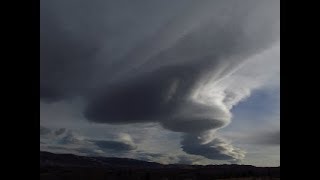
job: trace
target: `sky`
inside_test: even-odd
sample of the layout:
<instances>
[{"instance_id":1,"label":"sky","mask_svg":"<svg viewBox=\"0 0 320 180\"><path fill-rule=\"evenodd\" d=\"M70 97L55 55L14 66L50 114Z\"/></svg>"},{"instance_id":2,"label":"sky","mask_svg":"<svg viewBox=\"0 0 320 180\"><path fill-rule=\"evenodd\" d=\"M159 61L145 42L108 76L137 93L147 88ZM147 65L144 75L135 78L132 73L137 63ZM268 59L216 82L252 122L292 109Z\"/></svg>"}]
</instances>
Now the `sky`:
<instances>
[{"instance_id":1,"label":"sky","mask_svg":"<svg viewBox=\"0 0 320 180\"><path fill-rule=\"evenodd\" d=\"M280 5L278 0L161 0L141 0L137 1L125 0L40 0L40 150L58 153L71 153L88 156L126 157L168 164L248 164L258 166L280 166Z\"/></svg>"}]
</instances>

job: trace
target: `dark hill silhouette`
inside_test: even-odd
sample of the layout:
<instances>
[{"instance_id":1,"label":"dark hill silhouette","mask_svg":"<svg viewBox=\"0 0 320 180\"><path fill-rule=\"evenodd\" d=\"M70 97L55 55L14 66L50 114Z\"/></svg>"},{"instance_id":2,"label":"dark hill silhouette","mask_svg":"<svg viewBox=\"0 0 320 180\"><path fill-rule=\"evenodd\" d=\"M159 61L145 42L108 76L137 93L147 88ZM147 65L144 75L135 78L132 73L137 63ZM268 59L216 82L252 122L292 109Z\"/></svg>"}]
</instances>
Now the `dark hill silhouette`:
<instances>
[{"instance_id":1,"label":"dark hill silhouette","mask_svg":"<svg viewBox=\"0 0 320 180\"><path fill-rule=\"evenodd\" d=\"M237 178L238 180L247 179L257 179L261 180L274 179L280 179L280 167L256 167L248 165L208 165L204 166L200 165L189 165L177 164L165 165L157 163L125 158L103 157L93 157L79 156L71 154L57 154L46 152L40 152L40 179L45 180L57 180L63 179L67 180L75 179L106 180L198 180L221 179L232 179Z\"/></svg>"},{"instance_id":2,"label":"dark hill silhouette","mask_svg":"<svg viewBox=\"0 0 320 180\"><path fill-rule=\"evenodd\" d=\"M40 167L52 166L65 167L95 167L100 168L129 167L156 168L161 167L164 165L157 163L153 162L149 162L138 160L126 158L103 157L93 157L79 156L71 154L56 154L48 152L40 152Z\"/></svg>"}]
</instances>

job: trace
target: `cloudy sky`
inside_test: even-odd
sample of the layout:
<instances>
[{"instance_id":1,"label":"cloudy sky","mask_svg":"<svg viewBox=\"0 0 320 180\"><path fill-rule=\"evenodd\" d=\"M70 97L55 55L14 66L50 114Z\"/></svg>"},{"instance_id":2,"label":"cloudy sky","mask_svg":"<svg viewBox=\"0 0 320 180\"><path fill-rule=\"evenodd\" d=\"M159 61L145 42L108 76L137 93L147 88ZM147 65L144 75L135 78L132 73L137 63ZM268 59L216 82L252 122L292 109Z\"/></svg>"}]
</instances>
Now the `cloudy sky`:
<instances>
[{"instance_id":1,"label":"cloudy sky","mask_svg":"<svg viewBox=\"0 0 320 180\"><path fill-rule=\"evenodd\" d=\"M40 150L61 153L72 153L81 155L127 157L163 163L210 164L223 164L234 163L261 166L280 166L280 160L280 29L279 0L273 0L149 0L41 0L40 35Z\"/></svg>"}]
</instances>

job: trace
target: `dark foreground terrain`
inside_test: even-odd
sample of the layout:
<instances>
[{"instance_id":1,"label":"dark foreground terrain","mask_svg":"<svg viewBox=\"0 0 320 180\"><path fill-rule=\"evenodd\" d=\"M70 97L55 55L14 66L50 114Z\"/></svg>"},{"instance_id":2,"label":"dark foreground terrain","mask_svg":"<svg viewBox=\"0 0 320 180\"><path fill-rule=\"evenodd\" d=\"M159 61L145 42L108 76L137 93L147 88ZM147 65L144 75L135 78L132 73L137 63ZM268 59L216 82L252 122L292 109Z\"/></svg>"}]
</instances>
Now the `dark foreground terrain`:
<instances>
[{"instance_id":1,"label":"dark foreground terrain","mask_svg":"<svg viewBox=\"0 0 320 180\"><path fill-rule=\"evenodd\" d=\"M210 165L206 166L186 165L164 165L157 163L130 159L120 158L92 157L77 156L70 154L55 154L47 152L40 152L40 180L69 180L73 179L78 180L216 180L220 179L237 180L275 180L280 179L280 167L257 167L245 165Z\"/></svg>"}]
</instances>

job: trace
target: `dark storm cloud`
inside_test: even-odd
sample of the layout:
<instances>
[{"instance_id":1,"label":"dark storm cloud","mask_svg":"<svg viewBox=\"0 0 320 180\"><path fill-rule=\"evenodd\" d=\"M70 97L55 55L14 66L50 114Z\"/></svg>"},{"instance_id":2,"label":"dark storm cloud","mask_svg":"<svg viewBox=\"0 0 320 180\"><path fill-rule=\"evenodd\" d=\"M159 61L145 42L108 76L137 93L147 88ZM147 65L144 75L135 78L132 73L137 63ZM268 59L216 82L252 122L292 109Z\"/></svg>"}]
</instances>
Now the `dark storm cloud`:
<instances>
[{"instance_id":1,"label":"dark storm cloud","mask_svg":"<svg viewBox=\"0 0 320 180\"><path fill-rule=\"evenodd\" d=\"M200 134L209 130L221 128L230 122L230 113L218 103L208 104L195 102L191 97L202 83L210 79L219 80L240 64L247 58L269 46L277 37L276 28L273 23L278 20L277 1L261 1L257 0L237 1L214 1L210 0L196 1L146 1L95 1L46 1L41 4L41 68L40 91L41 100L54 101L79 96L83 98L86 104L84 115L89 121L101 123L123 124L141 122L158 122L164 127L170 130L190 134L186 136L183 142L183 149L188 153L201 155L213 159L225 159L242 157L241 153L231 150L231 154L222 154L227 151L224 147L201 145L199 141L193 138L194 134ZM101 142L97 141L96 146L118 149L131 149L117 142L107 141ZM66 136L65 141L73 140L71 136Z\"/></svg>"},{"instance_id":2,"label":"dark storm cloud","mask_svg":"<svg viewBox=\"0 0 320 180\"><path fill-rule=\"evenodd\" d=\"M268 23L272 17L261 17L267 20L265 24L258 28L251 24L252 28L247 30L242 27L246 20L251 8L255 9L258 5L267 7L261 10L272 8L272 3L265 3L261 1L248 1L239 3L232 1L225 3L221 1L203 1L199 2L189 1L182 3L178 1L141 1L137 2L127 1L104 1L94 0L89 2L85 1L70 1L66 2L59 0L55 1L42 1L40 25L41 45L40 92L43 100L56 100L72 96L83 95L92 81L99 79L107 81L116 75L142 64L137 73L149 69L157 69L161 66L178 64L193 61L193 65L197 64L201 58L211 59L212 63L206 64L215 66L219 58L238 53L245 54L256 49L272 40L274 38L262 34L269 33L270 27ZM95 77L97 71L102 73L103 77ZM114 55L118 50L120 54L126 54L122 57ZM204 22L200 25L197 21ZM165 8L166 14L162 13ZM129 45L131 47L120 47ZM203 10L212 10L207 12ZM199 71L203 68L199 67Z\"/></svg>"},{"instance_id":3,"label":"dark storm cloud","mask_svg":"<svg viewBox=\"0 0 320 180\"><path fill-rule=\"evenodd\" d=\"M40 98L45 101L49 101L49 102L63 99L71 96L75 96L79 94L83 84L87 82L90 75L92 64L90 60L95 52L95 48L96 44L92 44L86 40L71 36L70 33L63 29L62 25L55 19L52 17L48 17L42 9L41 17L40 40L41 47L40 48Z\"/></svg>"},{"instance_id":4,"label":"dark storm cloud","mask_svg":"<svg viewBox=\"0 0 320 180\"><path fill-rule=\"evenodd\" d=\"M40 66L40 96L42 100L50 101L54 101L79 95L83 95L86 89L92 80L96 81L97 77L91 79L98 70L111 75L111 71L116 72L123 66L119 56L133 48L137 42L149 35L158 28L159 24L163 24L170 14L176 10L178 3L173 4L169 7L164 3L160 1L143 1L137 2L122 0L110 0L106 1L94 0L90 1L82 0L71 0L67 1L59 0L41 0L40 17ZM167 8L166 14L162 13L163 8ZM111 77L106 76L102 79L107 79ZM120 66L116 62L121 62ZM101 53L102 57L98 58Z\"/></svg>"},{"instance_id":5,"label":"dark storm cloud","mask_svg":"<svg viewBox=\"0 0 320 180\"><path fill-rule=\"evenodd\" d=\"M122 61L131 64L137 63L139 66L130 71L126 71L115 80L101 90L96 97L90 100L85 114L88 119L95 122L118 123L157 121L163 122L167 120L173 121L186 117L172 117L172 115L190 106L194 107L189 109L200 113L212 110L219 112L219 107L215 108L190 102L188 99L199 81L209 74L219 79L237 64L243 61L244 58L266 47L272 40L272 36L254 36L255 34L246 35L242 26L247 16L248 7L244 4L235 9L224 26L215 21L209 22L188 33L169 47L153 56L148 57L145 63L141 64L135 53L130 54L130 57L126 57ZM214 127L220 127L223 120L202 117L199 125ZM189 121L192 126L198 124L192 122L196 117L193 119L189 117ZM227 61L223 58L228 58L235 55L238 57ZM175 122L165 123L168 128ZM165 34L159 33L157 36L165 38ZM149 47L142 48L146 54ZM152 41L147 43L151 44L158 43ZM125 70L126 64L122 64ZM264 26L260 30L269 26ZM228 66L223 70L226 64ZM256 43L252 43L253 39Z\"/></svg>"},{"instance_id":6,"label":"dark storm cloud","mask_svg":"<svg viewBox=\"0 0 320 180\"><path fill-rule=\"evenodd\" d=\"M95 99L92 100L89 104L85 114L88 118L90 120L97 122L119 123L138 122L142 121L143 122L155 120L163 118L163 116L167 116L176 110L180 103L184 103L185 99L190 93L190 84L193 84L195 71L192 67L187 68L179 67L167 67L155 72L142 74L144 76L127 79L114 85L108 86L104 92Z\"/></svg>"}]
</instances>

